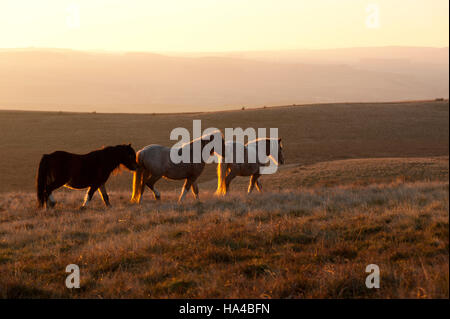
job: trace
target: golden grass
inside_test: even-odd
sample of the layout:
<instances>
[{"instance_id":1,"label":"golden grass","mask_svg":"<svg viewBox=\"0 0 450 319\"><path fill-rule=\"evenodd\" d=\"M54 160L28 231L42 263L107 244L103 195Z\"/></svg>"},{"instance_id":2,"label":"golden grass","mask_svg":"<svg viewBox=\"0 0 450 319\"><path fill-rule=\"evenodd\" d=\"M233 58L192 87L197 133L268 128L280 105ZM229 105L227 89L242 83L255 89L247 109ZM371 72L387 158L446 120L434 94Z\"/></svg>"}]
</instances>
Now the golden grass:
<instances>
[{"instance_id":1,"label":"golden grass","mask_svg":"<svg viewBox=\"0 0 450 319\"><path fill-rule=\"evenodd\" d=\"M397 179L395 173L390 177L388 169L408 165L403 159L389 159L381 164L376 160L360 160L359 164L345 161L305 166L310 176L323 177L323 167L328 167L329 179L342 177L346 182L339 186L314 184L300 188L294 187L247 196L237 189L224 198L215 198L205 183L201 191L201 202L194 202L190 197L183 205L177 205L178 191L165 191L162 202L156 203L147 192L141 207L129 204L130 192L111 192L112 209L105 209L97 193L90 209L79 211L83 192L64 190L57 193L58 207L52 211L36 210L34 193L0 193L0 298L56 298L356 298L449 298L449 201L448 164L430 170L430 165L423 165L427 160L412 159L409 165L422 165L424 174L413 173L405 179ZM72 263L79 264L81 271L81 288L70 290L65 287L65 267ZM366 265L379 264L381 275L381 289L365 288ZM279 172L288 185L301 184L294 165ZM385 168L385 179L362 184L360 174L369 176L381 166ZM275 175L265 177L264 185L269 187L270 180ZM351 167L355 168L353 183L349 176Z\"/></svg>"},{"instance_id":2,"label":"golden grass","mask_svg":"<svg viewBox=\"0 0 450 319\"><path fill-rule=\"evenodd\" d=\"M209 113L159 115L145 114L90 114L0 111L0 297L5 298L167 298L445 298L449 298L448 127L448 101L437 102L334 104ZM193 119L202 119L204 127L278 127L284 143L286 163L276 174L260 177L265 194L244 195L249 178L235 178L229 196L220 199L212 196L216 186L214 165L209 165L200 179L200 202L194 202L191 196L182 206L176 203L182 182L158 182L163 201L156 203L147 189L141 206L131 205L131 174L125 172L111 177L107 184L113 208L107 210L96 193L90 209L79 211L85 192L61 189L54 194L58 203L54 211L37 210L34 189L35 172L41 155L59 149L82 153L104 145L132 142L136 149L151 143L170 145L169 134L174 127L191 127ZM81 289L70 290L65 287L65 267L73 262L81 267ZM381 273L381 289L365 288L366 266L373 263L379 265Z\"/></svg>"},{"instance_id":3,"label":"golden grass","mask_svg":"<svg viewBox=\"0 0 450 319\"><path fill-rule=\"evenodd\" d=\"M444 181L448 180L449 165L449 156L441 156L439 157L417 158L418 157L404 158L389 158L359 159L328 161L309 165L293 164L284 165L280 166L275 174L260 176L260 180L265 191L279 191L285 189L301 189L305 187L314 187L348 185L368 185L376 183L406 182L425 181ZM236 177L231 184L231 189L242 191L246 191L250 177ZM215 187L216 181L212 180L200 184L202 189L210 189Z\"/></svg>"}]
</instances>

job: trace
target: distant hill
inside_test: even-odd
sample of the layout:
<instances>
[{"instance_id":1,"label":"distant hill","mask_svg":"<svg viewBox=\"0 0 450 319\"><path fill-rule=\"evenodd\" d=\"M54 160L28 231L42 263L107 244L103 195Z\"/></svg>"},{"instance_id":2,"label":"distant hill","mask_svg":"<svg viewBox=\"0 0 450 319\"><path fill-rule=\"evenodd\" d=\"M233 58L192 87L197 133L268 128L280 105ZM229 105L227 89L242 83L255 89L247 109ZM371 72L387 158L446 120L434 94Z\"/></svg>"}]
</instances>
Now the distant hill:
<instances>
[{"instance_id":1,"label":"distant hill","mask_svg":"<svg viewBox=\"0 0 450 319\"><path fill-rule=\"evenodd\" d=\"M36 170L42 154L60 150L66 150L77 153L86 153L103 145L115 145L121 143L130 143L137 150L149 144L173 145L176 141L170 140L170 132L177 127L183 127L192 132L192 121L198 119L202 120L202 128L215 127L224 131L225 128L278 128L279 136L283 138L284 152L286 163L284 167L347 159L409 157L426 157L449 156L449 101L430 101L428 102L331 104L262 108L258 109L184 114L108 114L49 112L0 111L0 151L2 162L0 166L0 192L17 191L30 191L34 189ZM131 183L131 173L125 172L108 181L108 188L129 190ZM208 165L198 182L203 182L216 179L216 165ZM169 181L161 180L157 186L162 188L181 188L183 181Z\"/></svg>"},{"instance_id":2,"label":"distant hill","mask_svg":"<svg viewBox=\"0 0 450 319\"><path fill-rule=\"evenodd\" d=\"M356 48L332 50L193 54L189 56L176 56L145 53L122 53L82 52L69 50L41 49L0 50L0 109L10 109L115 112L167 112L212 111L233 108L305 103L410 100L432 99L449 96L448 48L438 49L426 48Z\"/></svg>"}]
</instances>

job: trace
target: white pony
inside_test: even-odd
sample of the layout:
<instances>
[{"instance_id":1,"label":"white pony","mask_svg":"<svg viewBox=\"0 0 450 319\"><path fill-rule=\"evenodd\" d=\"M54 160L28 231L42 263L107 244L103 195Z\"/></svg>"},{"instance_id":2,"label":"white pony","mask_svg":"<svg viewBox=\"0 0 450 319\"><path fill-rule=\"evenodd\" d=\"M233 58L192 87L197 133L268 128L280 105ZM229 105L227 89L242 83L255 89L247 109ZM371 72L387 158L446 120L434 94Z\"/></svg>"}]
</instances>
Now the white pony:
<instances>
[{"instance_id":1,"label":"white pony","mask_svg":"<svg viewBox=\"0 0 450 319\"><path fill-rule=\"evenodd\" d=\"M284 164L284 157L282 151L282 147L281 138L261 138L249 142L245 145L234 141L229 141L225 143L225 150L224 154L233 154L233 161L230 163L225 162L225 158L218 155L217 176L218 180L216 194L219 195L225 195L229 189L231 181L237 176L250 176L250 180L248 188L248 193L252 192L255 186L260 191L263 189L258 179L261 175L260 168L266 166L268 160L272 160L275 165ZM258 160L258 146L261 141L266 141L266 152L262 159ZM240 149L245 151L240 164L237 160L236 154L238 154ZM277 157L278 161L271 153L272 149L278 149ZM249 159L256 159L256 161L250 162Z\"/></svg>"},{"instance_id":2,"label":"white pony","mask_svg":"<svg viewBox=\"0 0 450 319\"><path fill-rule=\"evenodd\" d=\"M155 144L149 145L140 150L136 154L136 158L138 165L138 169L134 172L133 183L133 189L131 202L140 203L146 186L151 189L156 200L160 200L160 193L154 186L157 181L163 177L175 180L186 179L181 193L179 197L179 202L181 202L191 187L195 199L198 199L198 186L196 181L203 171L205 165L205 161L202 155L200 163L194 163L193 159L194 143L199 141L201 146L199 150L202 152L199 155L203 154L203 148L215 139L220 140L223 149L223 139L221 131L216 131L186 143L176 150L180 156L185 151L189 154L190 160L187 162L174 163L171 158L171 148ZM216 151L214 146L210 151L209 155L213 155Z\"/></svg>"}]
</instances>

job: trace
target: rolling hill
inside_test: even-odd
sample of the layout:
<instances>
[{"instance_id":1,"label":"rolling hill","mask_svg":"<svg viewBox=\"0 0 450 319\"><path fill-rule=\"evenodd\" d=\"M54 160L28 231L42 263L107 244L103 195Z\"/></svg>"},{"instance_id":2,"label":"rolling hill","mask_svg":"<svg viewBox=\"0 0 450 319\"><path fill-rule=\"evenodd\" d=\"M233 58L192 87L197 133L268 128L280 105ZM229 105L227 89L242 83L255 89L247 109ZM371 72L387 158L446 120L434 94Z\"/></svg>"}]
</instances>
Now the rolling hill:
<instances>
[{"instance_id":1,"label":"rolling hill","mask_svg":"<svg viewBox=\"0 0 450 319\"><path fill-rule=\"evenodd\" d=\"M2 162L0 169L0 192L24 190L33 190L35 174L41 155L57 150L66 150L78 153L86 153L101 146L131 143L136 150L153 143L170 146L176 142L169 139L170 132L173 128L182 127L192 130L192 119L202 119L202 128L215 127L223 130L225 127L264 128L277 127L285 145L286 164L309 164L340 159L386 157L423 157L448 155L448 101L428 101L430 102L330 104L276 107L247 110L198 113L170 114L118 114L0 111L0 151ZM124 172L118 176L112 177L108 184L114 189L128 190L131 186L131 174ZM200 180L202 182L215 178L215 165L208 165ZM169 182L161 181L161 187L180 187L180 182Z\"/></svg>"},{"instance_id":2,"label":"rolling hill","mask_svg":"<svg viewBox=\"0 0 450 319\"><path fill-rule=\"evenodd\" d=\"M257 107L267 105L282 105L339 102L371 102L449 98L448 49L418 48L374 48L356 49L290 52L216 53L186 56L135 52L123 53L88 52L54 49L0 50L0 109L9 109L90 112L111 112L152 113L225 110L233 106Z\"/></svg>"}]
</instances>

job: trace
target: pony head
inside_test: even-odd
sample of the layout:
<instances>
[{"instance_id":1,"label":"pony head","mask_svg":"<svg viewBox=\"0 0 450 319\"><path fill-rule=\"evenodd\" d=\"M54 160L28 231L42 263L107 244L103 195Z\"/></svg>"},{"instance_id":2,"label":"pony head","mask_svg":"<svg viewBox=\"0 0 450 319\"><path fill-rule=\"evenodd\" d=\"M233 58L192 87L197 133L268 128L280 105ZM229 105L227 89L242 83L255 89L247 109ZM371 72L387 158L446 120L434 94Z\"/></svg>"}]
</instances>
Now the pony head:
<instances>
[{"instance_id":1,"label":"pony head","mask_svg":"<svg viewBox=\"0 0 450 319\"><path fill-rule=\"evenodd\" d=\"M138 166L136 160L136 154L135 150L131 147L131 144L122 144L124 145L120 145L116 146L120 153L119 157L120 163L124 165L127 168L132 171L136 170Z\"/></svg>"},{"instance_id":2,"label":"pony head","mask_svg":"<svg viewBox=\"0 0 450 319\"><path fill-rule=\"evenodd\" d=\"M278 138L278 161L280 164L284 164L284 163L283 146L281 140L281 138Z\"/></svg>"},{"instance_id":3,"label":"pony head","mask_svg":"<svg viewBox=\"0 0 450 319\"><path fill-rule=\"evenodd\" d=\"M277 150L278 150L277 157L277 164L284 164L283 147L282 143L281 138L276 139L278 140L272 139L267 139L266 142L266 155L269 156L274 155L272 154L271 153L271 143L275 143L275 141L278 145Z\"/></svg>"},{"instance_id":4,"label":"pony head","mask_svg":"<svg viewBox=\"0 0 450 319\"><path fill-rule=\"evenodd\" d=\"M202 142L202 150L207 145L212 142L213 142L213 146L210 151L210 156L214 155L216 153L221 156L224 152L225 148L225 140L221 131L220 130L216 130L207 135L202 137L201 144ZM220 150L215 147L219 147L220 144Z\"/></svg>"}]
</instances>

